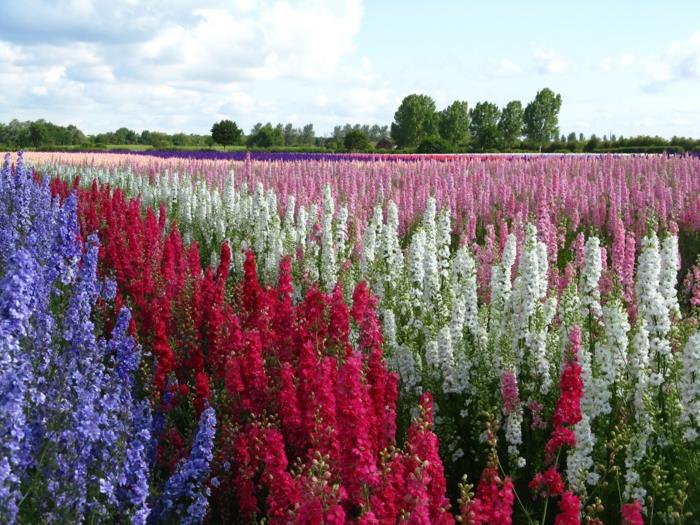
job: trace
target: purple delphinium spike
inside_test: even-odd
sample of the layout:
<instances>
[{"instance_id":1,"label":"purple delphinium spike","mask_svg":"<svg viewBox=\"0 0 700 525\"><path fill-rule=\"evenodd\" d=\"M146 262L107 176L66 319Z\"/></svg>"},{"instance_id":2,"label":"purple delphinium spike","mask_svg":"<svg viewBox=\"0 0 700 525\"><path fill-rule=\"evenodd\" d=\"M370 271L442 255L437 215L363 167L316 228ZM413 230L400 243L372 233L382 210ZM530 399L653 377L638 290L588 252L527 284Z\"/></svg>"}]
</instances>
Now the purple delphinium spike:
<instances>
[{"instance_id":1,"label":"purple delphinium spike","mask_svg":"<svg viewBox=\"0 0 700 525\"><path fill-rule=\"evenodd\" d=\"M182 525L194 525L201 524L205 518L208 507L210 463L213 457L213 453L216 419L213 408L209 407L203 411L200 417L199 427L189 457L178 464L175 471L167 481L163 492L148 521L149 524L166 523L178 523Z\"/></svg>"}]
</instances>

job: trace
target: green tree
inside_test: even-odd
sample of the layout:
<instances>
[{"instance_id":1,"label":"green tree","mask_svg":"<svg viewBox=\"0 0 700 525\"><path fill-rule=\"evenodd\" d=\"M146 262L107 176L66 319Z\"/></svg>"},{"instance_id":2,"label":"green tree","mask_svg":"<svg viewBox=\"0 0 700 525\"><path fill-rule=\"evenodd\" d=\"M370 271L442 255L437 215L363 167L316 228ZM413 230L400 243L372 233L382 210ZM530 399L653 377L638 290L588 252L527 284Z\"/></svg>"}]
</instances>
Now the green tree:
<instances>
[{"instance_id":1,"label":"green tree","mask_svg":"<svg viewBox=\"0 0 700 525\"><path fill-rule=\"evenodd\" d=\"M528 139L542 151L542 146L558 136L558 114L561 108L562 100L560 95L554 93L550 88L545 88L538 92L534 100L527 105L524 112L525 133Z\"/></svg>"},{"instance_id":2,"label":"green tree","mask_svg":"<svg viewBox=\"0 0 700 525\"><path fill-rule=\"evenodd\" d=\"M498 128L502 138L503 144L506 149L512 149L519 141L522 134L523 124L523 110L522 103L517 100L509 102L502 111L498 124Z\"/></svg>"},{"instance_id":3,"label":"green tree","mask_svg":"<svg viewBox=\"0 0 700 525\"><path fill-rule=\"evenodd\" d=\"M455 146L468 144L469 140L469 129L470 121L467 101L455 101L450 105L439 113L439 124L438 124L440 136L450 144Z\"/></svg>"},{"instance_id":4,"label":"green tree","mask_svg":"<svg viewBox=\"0 0 700 525\"><path fill-rule=\"evenodd\" d=\"M236 123L230 120L222 120L214 124L211 129L211 135L214 142L225 147L229 145L236 144L242 135L242 131L236 124Z\"/></svg>"},{"instance_id":5,"label":"green tree","mask_svg":"<svg viewBox=\"0 0 700 525\"><path fill-rule=\"evenodd\" d=\"M575 132L572 132L568 134L566 138L567 142L572 143L578 142L577 141L577 137Z\"/></svg>"},{"instance_id":6,"label":"green tree","mask_svg":"<svg viewBox=\"0 0 700 525\"><path fill-rule=\"evenodd\" d=\"M345 149L353 151L361 151L369 149L369 136L363 131L358 129L356 130L352 130L345 134L343 141Z\"/></svg>"},{"instance_id":7,"label":"green tree","mask_svg":"<svg viewBox=\"0 0 700 525\"><path fill-rule=\"evenodd\" d=\"M479 102L470 112L470 128L473 144L480 150L493 149L497 148L500 141L500 133L498 127L499 119L501 113L497 105L489 102Z\"/></svg>"},{"instance_id":8,"label":"green tree","mask_svg":"<svg viewBox=\"0 0 700 525\"><path fill-rule=\"evenodd\" d=\"M259 123L254 126L249 137L246 144L250 147L269 148L275 146L284 146L284 141L283 126L279 124L273 128L272 124L268 122L264 125Z\"/></svg>"},{"instance_id":9,"label":"green tree","mask_svg":"<svg viewBox=\"0 0 700 525\"><path fill-rule=\"evenodd\" d=\"M313 124L307 124L302 128L301 133L299 140L301 144L306 145L313 145L315 142L315 133L313 128Z\"/></svg>"},{"instance_id":10,"label":"green tree","mask_svg":"<svg viewBox=\"0 0 700 525\"><path fill-rule=\"evenodd\" d=\"M436 129L436 122L435 103L433 99L426 95L412 94L405 97L395 113L393 122L391 126L391 137L399 147L414 147L418 145L422 139L435 133Z\"/></svg>"},{"instance_id":11,"label":"green tree","mask_svg":"<svg viewBox=\"0 0 700 525\"><path fill-rule=\"evenodd\" d=\"M45 123L41 121L37 121L31 123L29 127L29 137L31 145L35 147L39 147L45 145L49 142L49 134L48 129Z\"/></svg>"}]
</instances>

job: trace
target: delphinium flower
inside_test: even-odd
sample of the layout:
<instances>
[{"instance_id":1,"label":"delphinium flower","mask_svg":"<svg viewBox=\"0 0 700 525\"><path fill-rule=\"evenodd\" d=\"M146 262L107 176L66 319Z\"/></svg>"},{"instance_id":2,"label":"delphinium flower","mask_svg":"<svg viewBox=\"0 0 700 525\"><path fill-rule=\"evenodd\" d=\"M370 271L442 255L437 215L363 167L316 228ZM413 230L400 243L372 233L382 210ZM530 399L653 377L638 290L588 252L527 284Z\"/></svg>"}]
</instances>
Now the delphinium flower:
<instances>
[{"instance_id":1,"label":"delphinium flower","mask_svg":"<svg viewBox=\"0 0 700 525\"><path fill-rule=\"evenodd\" d=\"M622 521L621 525L644 525L644 522L642 514L642 509L640 500L636 500L632 503L628 503L622 506L621 513L622 517Z\"/></svg>"},{"instance_id":2,"label":"delphinium flower","mask_svg":"<svg viewBox=\"0 0 700 525\"><path fill-rule=\"evenodd\" d=\"M210 465L213 455L216 420L213 408L209 407L202 412L197 433L189 457L178 464L175 471L167 481L161 495L148 519L148 523L152 524L161 523L176 523L193 525L202 523L206 515L208 506Z\"/></svg>"},{"instance_id":3,"label":"delphinium flower","mask_svg":"<svg viewBox=\"0 0 700 525\"><path fill-rule=\"evenodd\" d=\"M591 404L591 409L588 415L591 420L602 414L609 414L611 410L610 402L613 386L624 369L628 343L627 333L630 329L627 313L618 299L612 299L602 308L604 329L604 341L597 343L595 347L594 361L596 373L590 386ZM622 389L617 385L618 395Z\"/></svg>"},{"instance_id":4,"label":"delphinium flower","mask_svg":"<svg viewBox=\"0 0 700 525\"><path fill-rule=\"evenodd\" d=\"M688 301L688 302L691 307L700 307L700 257L698 257L694 264L689 268L683 282L683 288L684 294Z\"/></svg>"},{"instance_id":5,"label":"delphinium flower","mask_svg":"<svg viewBox=\"0 0 700 525\"><path fill-rule=\"evenodd\" d=\"M581 501L576 495L569 491L563 493L559 505L559 512L555 518L554 525L579 525L581 522Z\"/></svg>"},{"instance_id":6,"label":"delphinium flower","mask_svg":"<svg viewBox=\"0 0 700 525\"><path fill-rule=\"evenodd\" d=\"M32 368L28 353L22 349L21 342L28 335L29 321L36 303L34 284L38 268L35 261L27 250L18 250L10 260L0 286L0 399L3 409L0 415L0 429L4 437L0 443L0 517L7 523L15 523L21 497L20 486L27 465L28 445L27 440L29 431L27 419L27 391L33 378Z\"/></svg>"},{"instance_id":7,"label":"delphinium flower","mask_svg":"<svg viewBox=\"0 0 700 525\"><path fill-rule=\"evenodd\" d=\"M649 381L652 386L659 387L664 381L670 371L671 345L667 338L671 325L670 319L665 297L660 291L661 285L660 275L661 269L661 261L658 238L655 232L653 232L643 239L641 253L638 260L638 267L635 288L637 303L637 314L646 321L646 328L649 333L649 361L652 365L652 371Z\"/></svg>"},{"instance_id":8,"label":"delphinium flower","mask_svg":"<svg viewBox=\"0 0 700 525\"><path fill-rule=\"evenodd\" d=\"M678 302L678 296L676 288L678 272L680 268L680 258L677 234L667 234L661 243L660 259L659 291L664 299L666 308L672 318L680 318L680 310Z\"/></svg>"},{"instance_id":9,"label":"delphinium flower","mask_svg":"<svg viewBox=\"0 0 700 525\"><path fill-rule=\"evenodd\" d=\"M332 290L336 283L337 275L337 256L334 244L333 220L334 214L334 202L331 193L330 187L326 186L324 193L321 241L321 264L320 279L326 291Z\"/></svg>"},{"instance_id":10,"label":"delphinium flower","mask_svg":"<svg viewBox=\"0 0 700 525\"><path fill-rule=\"evenodd\" d=\"M512 521L515 498L514 486L510 477L502 478L498 473L497 467L489 464L483 471L474 497L470 497L468 490L462 490L462 496L460 500L460 512L461 522L470 525L484 525L497 524L510 525Z\"/></svg>"},{"instance_id":11,"label":"delphinium flower","mask_svg":"<svg viewBox=\"0 0 700 525\"><path fill-rule=\"evenodd\" d=\"M578 354L580 349L581 337L580 328L572 327L569 332L569 346L564 367L560 379L560 395L556 405L552 420L554 428L550 439L547 443L545 449L547 457L550 462L554 459L557 452L565 445L572 447L576 445L576 438L572 428L582 419L581 406L581 399L583 395L584 386L581 376L581 367L578 362Z\"/></svg>"},{"instance_id":12,"label":"delphinium flower","mask_svg":"<svg viewBox=\"0 0 700 525\"><path fill-rule=\"evenodd\" d=\"M516 374L514 370L506 370L502 373L500 382L501 386L502 408L503 415L505 418L505 436L509 454L517 466L519 457L519 448L522 443L522 428L523 413L522 404L520 399Z\"/></svg>"},{"instance_id":13,"label":"delphinium flower","mask_svg":"<svg viewBox=\"0 0 700 525\"><path fill-rule=\"evenodd\" d=\"M681 359L682 367L680 386L681 406L681 421L686 427L683 437L687 441L694 441L698 438L700 427L700 332L695 332L688 340L684 347Z\"/></svg>"},{"instance_id":14,"label":"delphinium flower","mask_svg":"<svg viewBox=\"0 0 700 525\"><path fill-rule=\"evenodd\" d=\"M387 210L387 219L386 224L382 232L382 254L384 265L384 281L381 289L386 292L395 290L398 284L404 264L404 258L399 237L399 219L397 205L392 201L390 201Z\"/></svg>"},{"instance_id":15,"label":"delphinium flower","mask_svg":"<svg viewBox=\"0 0 700 525\"><path fill-rule=\"evenodd\" d=\"M584 263L582 269L579 290L580 290L582 306L585 310L586 314L590 313L598 318L601 314L599 281L601 276L602 268L600 253L600 241L596 236L591 236L586 240L585 247Z\"/></svg>"}]
</instances>

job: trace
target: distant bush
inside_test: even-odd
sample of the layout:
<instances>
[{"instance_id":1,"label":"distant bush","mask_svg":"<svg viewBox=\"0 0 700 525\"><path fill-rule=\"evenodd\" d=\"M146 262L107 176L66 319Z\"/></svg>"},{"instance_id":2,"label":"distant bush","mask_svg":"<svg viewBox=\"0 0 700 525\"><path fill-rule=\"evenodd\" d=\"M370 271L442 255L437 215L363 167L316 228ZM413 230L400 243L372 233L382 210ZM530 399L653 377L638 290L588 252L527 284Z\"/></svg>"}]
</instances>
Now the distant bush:
<instances>
[{"instance_id":1,"label":"distant bush","mask_svg":"<svg viewBox=\"0 0 700 525\"><path fill-rule=\"evenodd\" d=\"M453 151L451 144L441 137L433 136L422 140L416 149L416 153L423 154L445 153L449 153Z\"/></svg>"}]
</instances>

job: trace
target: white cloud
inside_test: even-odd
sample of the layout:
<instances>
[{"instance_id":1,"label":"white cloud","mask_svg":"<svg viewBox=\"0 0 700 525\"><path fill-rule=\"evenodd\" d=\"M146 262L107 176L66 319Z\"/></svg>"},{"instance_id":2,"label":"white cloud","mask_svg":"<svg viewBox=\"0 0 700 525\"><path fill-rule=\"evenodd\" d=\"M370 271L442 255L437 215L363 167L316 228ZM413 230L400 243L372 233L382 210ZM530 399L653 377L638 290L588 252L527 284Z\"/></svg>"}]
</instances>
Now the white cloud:
<instances>
[{"instance_id":1,"label":"white cloud","mask_svg":"<svg viewBox=\"0 0 700 525\"><path fill-rule=\"evenodd\" d=\"M663 54L653 59L645 61L644 68L648 78L648 83L644 86L647 91L657 91L662 89L670 83L682 80L700 80L700 31L696 31L685 41L672 43Z\"/></svg>"},{"instance_id":2,"label":"white cloud","mask_svg":"<svg viewBox=\"0 0 700 525\"><path fill-rule=\"evenodd\" d=\"M130 0L115 1L69 0L58 3L47 0L27 0L11 9L0 3L3 32L0 42L0 92L4 93L0 119L45 117L63 123L85 119L88 132L105 130L113 120L120 119L119 125L137 126L136 121L151 129L176 130L186 122L188 131L207 131L215 115L254 121L299 114L299 92L303 90L307 106L316 92L326 91L333 101L341 99L360 104L366 99L385 100L369 58L356 55L355 42L363 15L362 0L231 0L225 3L218 0L156 0L146 3ZM291 94L283 107L276 105L275 92ZM336 104L328 104L334 112L341 110Z\"/></svg>"},{"instance_id":3,"label":"white cloud","mask_svg":"<svg viewBox=\"0 0 700 525\"><path fill-rule=\"evenodd\" d=\"M634 54L628 53L624 53L614 56L606 56L601 60L599 65L601 70L605 72L619 71L623 69L637 64L637 58Z\"/></svg>"},{"instance_id":4,"label":"white cloud","mask_svg":"<svg viewBox=\"0 0 700 525\"><path fill-rule=\"evenodd\" d=\"M533 55L533 59L537 71L542 74L556 74L564 72L571 66L571 62L563 57L558 53L549 49L537 49Z\"/></svg>"}]
</instances>

